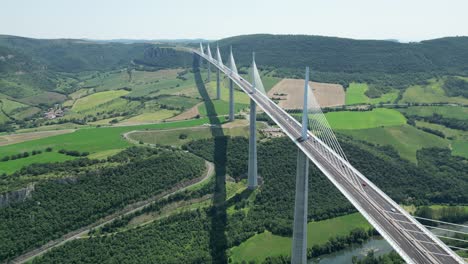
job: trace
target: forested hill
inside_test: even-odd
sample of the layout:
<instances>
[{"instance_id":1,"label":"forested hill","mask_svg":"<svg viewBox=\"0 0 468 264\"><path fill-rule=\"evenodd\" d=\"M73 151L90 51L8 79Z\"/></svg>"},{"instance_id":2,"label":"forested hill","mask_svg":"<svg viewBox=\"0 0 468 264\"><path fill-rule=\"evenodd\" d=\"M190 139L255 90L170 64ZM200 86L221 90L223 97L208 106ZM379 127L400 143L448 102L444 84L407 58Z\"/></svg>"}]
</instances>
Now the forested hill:
<instances>
[{"instance_id":1,"label":"forested hill","mask_svg":"<svg viewBox=\"0 0 468 264\"><path fill-rule=\"evenodd\" d=\"M368 40L359 40L331 37L296 35L279 35L257 34L232 37L220 40L219 45L227 56L228 47L232 45L238 63L246 65L251 62L251 52L255 50L257 64L289 69L303 68L307 65L316 71L322 72L347 73L382 73L395 74L436 72L442 74L468 74L468 37L452 37L412 43L401 43L390 41Z\"/></svg>"},{"instance_id":2,"label":"forested hill","mask_svg":"<svg viewBox=\"0 0 468 264\"><path fill-rule=\"evenodd\" d=\"M0 35L0 56L4 57L0 62L0 73L6 73L17 70L28 72L38 68L61 72L77 72L98 70L102 71L125 67L134 63L141 63L145 66L152 66L157 68L180 67L190 64L190 58L187 54L160 46L147 43L136 43L132 44L114 43L103 43L74 39L36 39L5 35ZM22 58L23 62L18 64L13 58ZM8 59L7 55L13 55Z\"/></svg>"}]
</instances>

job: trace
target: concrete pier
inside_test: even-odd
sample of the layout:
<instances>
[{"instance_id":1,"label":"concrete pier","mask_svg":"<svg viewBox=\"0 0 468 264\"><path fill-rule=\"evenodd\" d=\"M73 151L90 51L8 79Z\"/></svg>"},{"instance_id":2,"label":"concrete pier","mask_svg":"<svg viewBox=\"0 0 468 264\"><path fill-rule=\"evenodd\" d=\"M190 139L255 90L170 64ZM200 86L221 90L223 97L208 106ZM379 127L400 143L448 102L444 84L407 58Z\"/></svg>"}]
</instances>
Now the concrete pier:
<instances>
[{"instance_id":1,"label":"concrete pier","mask_svg":"<svg viewBox=\"0 0 468 264\"><path fill-rule=\"evenodd\" d=\"M249 132L250 130L249 139L249 146L248 181L248 189L254 189L258 186L257 173L257 157L256 134L256 104L251 98L250 103L250 121Z\"/></svg>"},{"instance_id":2,"label":"concrete pier","mask_svg":"<svg viewBox=\"0 0 468 264\"><path fill-rule=\"evenodd\" d=\"M232 80L230 78L229 85L229 120L230 122L234 121L235 117L234 108L234 84Z\"/></svg>"},{"instance_id":3,"label":"concrete pier","mask_svg":"<svg viewBox=\"0 0 468 264\"><path fill-rule=\"evenodd\" d=\"M307 156L298 148L297 163L296 186L293 232L293 239L291 259L291 264L303 264L307 263L307 225L308 203L308 179L309 161Z\"/></svg>"},{"instance_id":4,"label":"concrete pier","mask_svg":"<svg viewBox=\"0 0 468 264\"><path fill-rule=\"evenodd\" d=\"M308 198L308 183L309 161L308 157L298 148L297 161L296 188L295 193L295 207L294 214L293 235L293 239L291 259L291 264L303 264L307 263L307 242ZM302 119L302 130L301 136L304 141L308 139L308 100L309 78L309 67L306 68L304 91L304 97Z\"/></svg>"},{"instance_id":5,"label":"concrete pier","mask_svg":"<svg viewBox=\"0 0 468 264\"><path fill-rule=\"evenodd\" d=\"M216 98L217 100L221 99L221 94L220 96L221 91L220 86L220 71L221 70L217 69L217 73L216 78L217 82L216 87Z\"/></svg>"}]
</instances>

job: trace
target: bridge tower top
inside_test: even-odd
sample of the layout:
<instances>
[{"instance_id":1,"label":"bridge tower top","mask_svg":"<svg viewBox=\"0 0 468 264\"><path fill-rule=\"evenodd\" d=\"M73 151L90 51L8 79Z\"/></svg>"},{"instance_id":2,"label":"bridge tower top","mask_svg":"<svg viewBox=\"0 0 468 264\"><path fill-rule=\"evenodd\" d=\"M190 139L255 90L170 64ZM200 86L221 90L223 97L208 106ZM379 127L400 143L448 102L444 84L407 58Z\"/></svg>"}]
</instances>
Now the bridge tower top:
<instances>
[{"instance_id":1,"label":"bridge tower top","mask_svg":"<svg viewBox=\"0 0 468 264\"><path fill-rule=\"evenodd\" d=\"M229 67L233 72L237 74L238 72L235 62L232 50L232 46L230 46L230 52L229 63Z\"/></svg>"},{"instance_id":2,"label":"bridge tower top","mask_svg":"<svg viewBox=\"0 0 468 264\"><path fill-rule=\"evenodd\" d=\"M219 46L217 43L217 49L216 47L217 51L215 52L217 52L216 56L218 57L216 58L219 64L223 65L222 59L220 53Z\"/></svg>"},{"instance_id":3,"label":"bridge tower top","mask_svg":"<svg viewBox=\"0 0 468 264\"><path fill-rule=\"evenodd\" d=\"M200 41L200 51L202 55L204 55L204 51L202 43Z\"/></svg>"},{"instance_id":4,"label":"bridge tower top","mask_svg":"<svg viewBox=\"0 0 468 264\"><path fill-rule=\"evenodd\" d=\"M210 59L212 59L212 56L210 46L208 42L207 47L207 54Z\"/></svg>"}]
</instances>

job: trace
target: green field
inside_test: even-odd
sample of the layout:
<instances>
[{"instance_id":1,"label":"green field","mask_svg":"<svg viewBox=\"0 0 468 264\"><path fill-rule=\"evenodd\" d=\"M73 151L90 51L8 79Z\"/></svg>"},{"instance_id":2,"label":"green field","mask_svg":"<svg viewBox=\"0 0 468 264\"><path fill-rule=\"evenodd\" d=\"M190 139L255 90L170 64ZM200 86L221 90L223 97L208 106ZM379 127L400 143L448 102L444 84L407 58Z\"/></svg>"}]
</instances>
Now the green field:
<instances>
[{"instance_id":1,"label":"green field","mask_svg":"<svg viewBox=\"0 0 468 264\"><path fill-rule=\"evenodd\" d=\"M59 124L49 125L32 128L28 128L16 130L15 133L25 133L29 132L48 131L55 130L72 129L85 128L89 126L84 125L80 125L72 123L62 123L64 124Z\"/></svg>"},{"instance_id":2,"label":"green field","mask_svg":"<svg viewBox=\"0 0 468 264\"><path fill-rule=\"evenodd\" d=\"M249 104L250 100L249 96L245 93L242 91L235 88L234 89L234 99L235 103L245 104ZM229 100L229 88L228 79L226 78L221 84L220 88L221 92L221 100L228 102ZM205 84L205 85L210 96L210 98L216 98L216 82L212 82ZM235 84L234 87L236 87Z\"/></svg>"},{"instance_id":3,"label":"green field","mask_svg":"<svg viewBox=\"0 0 468 264\"><path fill-rule=\"evenodd\" d=\"M59 93L53 92L42 92L42 93L35 95L23 98L20 100L23 102L30 105L38 105L42 103L52 104L55 103L59 103L63 102L68 98L64 95Z\"/></svg>"},{"instance_id":4,"label":"green field","mask_svg":"<svg viewBox=\"0 0 468 264\"><path fill-rule=\"evenodd\" d=\"M92 109L100 105L113 100L129 93L128 91L122 90L117 90L115 91L108 91L96 93L79 99L76 101L72 108L73 111L78 112L87 110Z\"/></svg>"},{"instance_id":5,"label":"green field","mask_svg":"<svg viewBox=\"0 0 468 264\"><path fill-rule=\"evenodd\" d=\"M448 97L442 87L443 85L443 80L439 80L431 79L427 85L416 85L408 87L404 93L402 98L401 103L409 103L413 102L424 103L453 103L468 104L468 99L461 97Z\"/></svg>"},{"instance_id":6,"label":"green field","mask_svg":"<svg viewBox=\"0 0 468 264\"><path fill-rule=\"evenodd\" d=\"M153 112L143 113L139 115L121 121L121 123L131 124L132 123L154 123L159 122L165 119L175 116L179 111L163 109L160 110L155 112Z\"/></svg>"},{"instance_id":7,"label":"green field","mask_svg":"<svg viewBox=\"0 0 468 264\"><path fill-rule=\"evenodd\" d=\"M72 133L66 134L35 140L0 147L0 152L3 156L16 154L24 152L29 152L36 149L44 149L51 146L54 150L64 149L69 150L86 151L92 154L113 149L121 149L132 145L122 138L122 134L134 130L157 129L163 129L198 126L210 122L207 118L198 119L176 122L171 122L158 124L134 126L118 127L84 128ZM1 163L0 173L10 173L14 171L9 164L11 161ZM59 156L48 156L40 162L53 162L63 160L63 155ZM34 160L30 160L26 159L19 160L22 166L28 165L37 162ZM44 153L33 157L37 159L41 158ZM12 166L19 170L21 166ZM225 121L222 117L220 121ZM7 170L3 168L10 168Z\"/></svg>"},{"instance_id":8,"label":"green field","mask_svg":"<svg viewBox=\"0 0 468 264\"><path fill-rule=\"evenodd\" d=\"M447 118L451 118L463 120L468 120L468 107L452 106L410 106L412 107L398 109L399 112L405 113L411 116L413 115L426 117L427 116L431 116L435 113Z\"/></svg>"},{"instance_id":9,"label":"green field","mask_svg":"<svg viewBox=\"0 0 468 264\"><path fill-rule=\"evenodd\" d=\"M27 165L35 163L45 163L53 161L56 162L60 162L73 159L73 157L58 153L59 152L43 152L42 154L31 156L24 158L12 160L5 162L0 162L0 174L6 173L9 174L14 172L18 170ZM3 152L2 154L1 155L3 156Z\"/></svg>"},{"instance_id":10,"label":"green field","mask_svg":"<svg viewBox=\"0 0 468 264\"><path fill-rule=\"evenodd\" d=\"M221 100L212 100L213 106L214 104L216 114L219 115L225 115L229 114L229 104L227 101ZM243 109L247 109L248 105L247 104L243 104L235 103L234 107L235 113L237 113ZM205 104L202 104L197 107L201 116L207 116L207 112Z\"/></svg>"},{"instance_id":11,"label":"green field","mask_svg":"<svg viewBox=\"0 0 468 264\"><path fill-rule=\"evenodd\" d=\"M370 98L365 95L365 93L368 89L368 85L364 83L351 83L346 90L345 99L345 105L362 104L377 104L381 102L384 103L392 103L398 96L398 92L394 91L384 94L380 97L376 98Z\"/></svg>"},{"instance_id":12,"label":"green field","mask_svg":"<svg viewBox=\"0 0 468 264\"><path fill-rule=\"evenodd\" d=\"M188 97L174 96L170 95L172 96L163 96L159 98L156 100L145 102L145 105L156 104L160 105L164 105L175 108L184 109L188 109L192 107L201 101L201 100L194 98Z\"/></svg>"},{"instance_id":13,"label":"green field","mask_svg":"<svg viewBox=\"0 0 468 264\"><path fill-rule=\"evenodd\" d=\"M466 140L455 140L454 142L453 140L451 144L452 148L452 154L455 155L464 157L468 159L468 141Z\"/></svg>"},{"instance_id":14,"label":"green field","mask_svg":"<svg viewBox=\"0 0 468 264\"><path fill-rule=\"evenodd\" d=\"M255 235L236 247L231 248L230 252L231 254L232 262L255 261L260 264L267 256L290 255L292 240L290 237L285 237L274 235L267 231L263 233ZM359 227L367 229L371 227L363 217L358 213L348 215L334 218L322 221L308 223L308 237L307 242L309 247L326 243L332 237L347 235L352 230Z\"/></svg>"},{"instance_id":15,"label":"green field","mask_svg":"<svg viewBox=\"0 0 468 264\"><path fill-rule=\"evenodd\" d=\"M468 132L460 130L454 129L449 128L442 125L427 122L421 121L416 121L416 126L419 127L423 127L428 128L442 132L447 138L454 139L463 140L468 141Z\"/></svg>"},{"instance_id":16,"label":"green field","mask_svg":"<svg viewBox=\"0 0 468 264\"><path fill-rule=\"evenodd\" d=\"M4 123L10 120L4 113L0 111L0 124Z\"/></svg>"},{"instance_id":17,"label":"green field","mask_svg":"<svg viewBox=\"0 0 468 264\"><path fill-rule=\"evenodd\" d=\"M5 99L0 99L0 106L3 111L8 114L11 114L11 112L17 109L21 108L28 107L27 105L11 100Z\"/></svg>"},{"instance_id":18,"label":"green field","mask_svg":"<svg viewBox=\"0 0 468 264\"><path fill-rule=\"evenodd\" d=\"M356 139L367 141L379 145L390 145L397 150L401 157L411 161L416 162L416 151L424 147L448 147L450 142L449 140L443 139L435 135L427 133L414 127L407 125L400 126L387 127L381 128L382 127L358 130L343 130L339 131Z\"/></svg>"},{"instance_id":19,"label":"green field","mask_svg":"<svg viewBox=\"0 0 468 264\"><path fill-rule=\"evenodd\" d=\"M168 130L148 131L142 131L133 133L129 135L129 138L136 141L141 141L145 143L152 144L180 146L190 141L199 139L212 138L212 129L221 130L221 128L210 128L205 126L196 127L175 129ZM235 137L236 136L241 136L246 137L249 135L248 124L243 126L238 126L230 128L226 128L222 129L224 135ZM261 129L265 127L265 123L257 122L257 128ZM188 137L184 139L179 138L182 133ZM258 137L261 136L257 133Z\"/></svg>"},{"instance_id":20,"label":"green field","mask_svg":"<svg viewBox=\"0 0 468 264\"><path fill-rule=\"evenodd\" d=\"M330 125L333 129L337 129L341 130L346 129L362 129L378 127L397 126L401 125L406 123L406 119L402 114L397 111L390 109L378 108L371 111L357 112L359 111L350 111L330 112L325 114L326 117Z\"/></svg>"}]
</instances>

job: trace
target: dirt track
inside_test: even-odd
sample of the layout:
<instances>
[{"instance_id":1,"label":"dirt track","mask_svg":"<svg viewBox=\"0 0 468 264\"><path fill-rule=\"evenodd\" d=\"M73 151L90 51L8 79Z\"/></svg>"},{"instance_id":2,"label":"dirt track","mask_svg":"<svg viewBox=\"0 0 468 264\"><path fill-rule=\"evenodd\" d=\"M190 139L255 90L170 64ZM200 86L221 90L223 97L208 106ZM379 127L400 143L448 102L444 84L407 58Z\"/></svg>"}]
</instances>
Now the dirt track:
<instances>
[{"instance_id":1,"label":"dirt track","mask_svg":"<svg viewBox=\"0 0 468 264\"><path fill-rule=\"evenodd\" d=\"M301 109L303 102L303 94L304 80L298 79L283 79L278 83L267 93L270 98L280 99L278 104L284 109ZM345 93L343 88L341 85L335 84L312 82L308 82L317 100L321 107L339 106L345 104Z\"/></svg>"}]
</instances>

